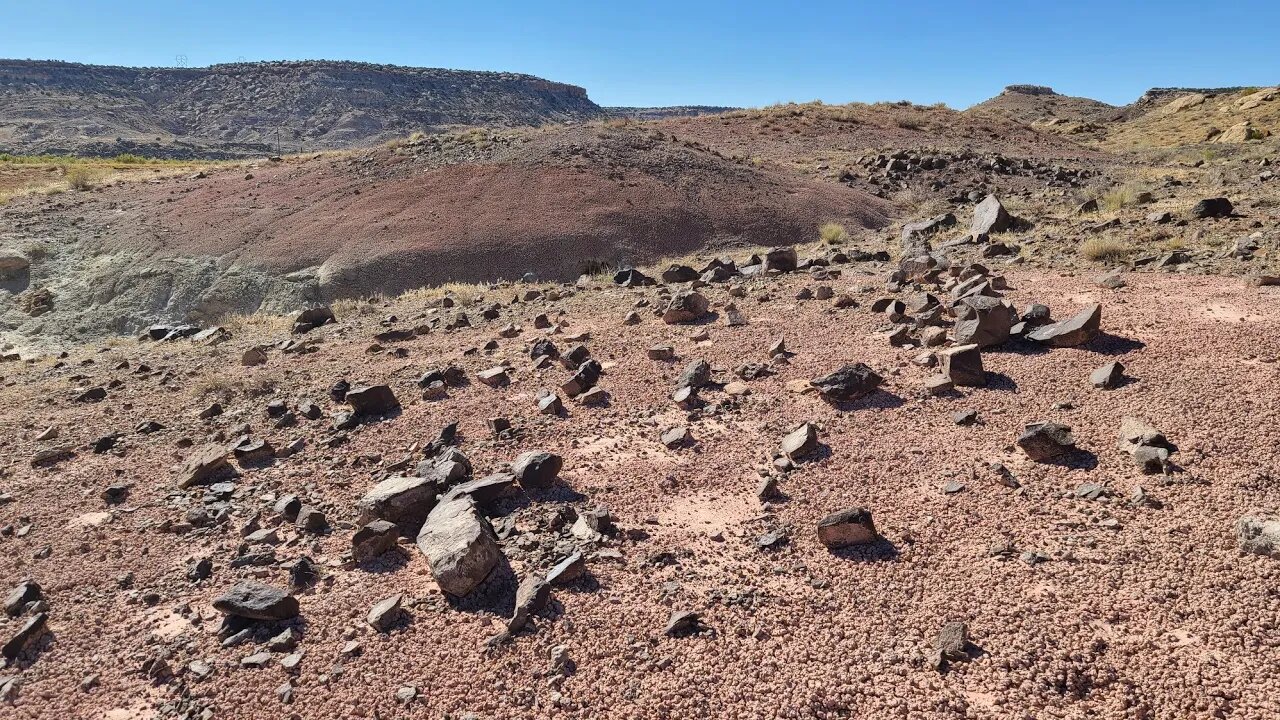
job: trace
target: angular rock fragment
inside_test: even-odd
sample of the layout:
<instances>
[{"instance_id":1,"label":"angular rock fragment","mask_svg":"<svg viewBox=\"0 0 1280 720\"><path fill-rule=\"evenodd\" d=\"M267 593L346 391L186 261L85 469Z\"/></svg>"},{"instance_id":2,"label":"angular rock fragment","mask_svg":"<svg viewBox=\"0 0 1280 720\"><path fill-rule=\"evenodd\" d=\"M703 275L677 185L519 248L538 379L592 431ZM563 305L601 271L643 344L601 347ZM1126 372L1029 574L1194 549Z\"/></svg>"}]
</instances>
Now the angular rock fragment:
<instances>
[{"instance_id":1,"label":"angular rock fragment","mask_svg":"<svg viewBox=\"0 0 1280 720\"><path fill-rule=\"evenodd\" d=\"M1250 515L1239 518L1236 526L1237 538L1241 549L1248 553L1280 559L1280 517L1269 515Z\"/></svg>"},{"instance_id":2,"label":"angular rock fragment","mask_svg":"<svg viewBox=\"0 0 1280 720\"><path fill-rule=\"evenodd\" d=\"M487 522L478 514L474 501L468 496L447 498L432 510L417 537L417 545L428 560L431 573L443 591L455 597L463 597L471 593L492 571L499 563L502 553Z\"/></svg>"},{"instance_id":3,"label":"angular rock fragment","mask_svg":"<svg viewBox=\"0 0 1280 720\"><path fill-rule=\"evenodd\" d=\"M662 317L663 322L667 324L679 324L695 322L705 316L709 309L709 302L706 297L695 291L689 290L682 290L673 295Z\"/></svg>"},{"instance_id":4,"label":"angular rock fragment","mask_svg":"<svg viewBox=\"0 0 1280 720\"><path fill-rule=\"evenodd\" d=\"M545 609L550 599L551 591L551 586L544 577L537 574L530 574L523 579L517 589L515 607L513 616L508 622L507 627L509 632L514 632L526 626L531 617Z\"/></svg>"},{"instance_id":5,"label":"angular rock fragment","mask_svg":"<svg viewBox=\"0 0 1280 720\"><path fill-rule=\"evenodd\" d=\"M824 396L837 401L849 401L868 395L879 387L884 379L863 363L855 363L841 368L827 375L815 379L811 382Z\"/></svg>"},{"instance_id":6,"label":"angular rock fragment","mask_svg":"<svg viewBox=\"0 0 1280 720\"><path fill-rule=\"evenodd\" d=\"M975 236L1008 230L1013 225L1013 219L994 195L989 195L975 207L973 220L971 224L970 233Z\"/></svg>"},{"instance_id":7,"label":"angular rock fragment","mask_svg":"<svg viewBox=\"0 0 1280 720\"><path fill-rule=\"evenodd\" d=\"M954 330L955 342L959 345L974 344L982 348L1000 345L1009 339L1015 318L1013 309L1000 299L983 295L975 295L962 299L956 309L957 319Z\"/></svg>"},{"instance_id":8,"label":"angular rock fragment","mask_svg":"<svg viewBox=\"0 0 1280 720\"><path fill-rule=\"evenodd\" d=\"M817 527L818 538L827 548L836 549L856 545L870 544L878 541L880 537L875 527L870 511L863 508L852 508L830 514L819 520Z\"/></svg>"},{"instance_id":9,"label":"angular rock fragment","mask_svg":"<svg viewBox=\"0 0 1280 720\"><path fill-rule=\"evenodd\" d=\"M1124 372L1125 368L1123 364L1117 361L1113 361L1105 364L1095 369L1090 376L1090 383L1094 388L1103 389L1113 389L1120 386L1124 379Z\"/></svg>"},{"instance_id":10,"label":"angular rock fragment","mask_svg":"<svg viewBox=\"0 0 1280 720\"><path fill-rule=\"evenodd\" d=\"M214 608L227 615L257 620L283 620L298 616L299 606L297 599L286 591L257 581L247 580L238 583L213 601Z\"/></svg>"},{"instance_id":11,"label":"angular rock fragment","mask_svg":"<svg viewBox=\"0 0 1280 720\"><path fill-rule=\"evenodd\" d=\"M384 415L400 408L400 404L394 393L388 385L374 385L372 386L362 386L350 389L345 395L345 401L351 405L356 416L361 417Z\"/></svg>"},{"instance_id":12,"label":"angular rock fragment","mask_svg":"<svg viewBox=\"0 0 1280 720\"><path fill-rule=\"evenodd\" d=\"M380 556L395 547L400 533L397 525L387 520L375 520L360 527L352 536L352 554L357 563L367 562Z\"/></svg>"},{"instance_id":13,"label":"angular rock fragment","mask_svg":"<svg viewBox=\"0 0 1280 720\"><path fill-rule=\"evenodd\" d=\"M1046 461L1075 450L1075 440L1070 427L1059 423L1044 421L1026 425L1022 434L1017 438L1016 443L1031 460L1038 462Z\"/></svg>"},{"instance_id":14,"label":"angular rock fragment","mask_svg":"<svg viewBox=\"0 0 1280 720\"><path fill-rule=\"evenodd\" d=\"M987 380L979 347L976 343L952 347L938 352L941 374L956 386L981 387L986 386Z\"/></svg>"},{"instance_id":15,"label":"angular rock fragment","mask_svg":"<svg viewBox=\"0 0 1280 720\"><path fill-rule=\"evenodd\" d=\"M401 594L395 594L380 601L373 606L368 613L366 619L369 624L379 632L385 633L391 630L399 619L401 614L401 605L405 596Z\"/></svg>"},{"instance_id":16,"label":"angular rock fragment","mask_svg":"<svg viewBox=\"0 0 1280 720\"><path fill-rule=\"evenodd\" d=\"M435 477L392 477L380 482L366 493L357 503L361 523L368 523L379 519L398 524L407 532L416 531L435 505L439 487Z\"/></svg>"},{"instance_id":17,"label":"angular rock fragment","mask_svg":"<svg viewBox=\"0 0 1280 720\"><path fill-rule=\"evenodd\" d=\"M196 485L207 484L226 478L234 476L236 472L227 459L227 452L225 447L217 445L209 445L193 454L183 465L178 473L177 486L181 489L186 489Z\"/></svg>"},{"instance_id":18,"label":"angular rock fragment","mask_svg":"<svg viewBox=\"0 0 1280 720\"><path fill-rule=\"evenodd\" d=\"M816 426L812 423L804 423L783 438L780 450L783 456L794 462L807 456L815 451L818 447L818 434Z\"/></svg>"},{"instance_id":19,"label":"angular rock fragment","mask_svg":"<svg viewBox=\"0 0 1280 720\"><path fill-rule=\"evenodd\" d=\"M512 465L511 471L516 481L524 489L545 489L553 486L563 464L562 458L558 455L552 453L537 451L531 451L520 455Z\"/></svg>"},{"instance_id":20,"label":"angular rock fragment","mask_svg":"<svg viewBox=\"0 0 1280 720\"><path fill-rule=\"evenodd\" d=\"M1043 326L1026 333L1025 338L1052 347L1073 347L1089 342L1097 336L1100 330L1101 306L1095 303L1081 311L1069 319Z\"/></svg>"}]
</instances>

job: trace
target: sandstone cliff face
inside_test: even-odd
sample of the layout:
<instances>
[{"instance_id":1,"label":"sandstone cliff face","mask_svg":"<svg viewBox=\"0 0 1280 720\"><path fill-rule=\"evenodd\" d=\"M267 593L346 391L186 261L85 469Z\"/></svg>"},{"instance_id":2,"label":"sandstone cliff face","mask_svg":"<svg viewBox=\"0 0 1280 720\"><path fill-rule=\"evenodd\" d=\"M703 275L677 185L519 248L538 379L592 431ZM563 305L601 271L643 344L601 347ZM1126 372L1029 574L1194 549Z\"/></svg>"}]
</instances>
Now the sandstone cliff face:
<instances>
[{"instance_id":1,"label":"sandstone cliff face","mask_svg":"<svg viewBox=\"0 0 1280 720\"><path fill-rule=\"evenodd\" d=\"M94 66L60 62L0 60L0 152L110 155L127 151L167 157L231 157L364 146L421 131L461 125L514 126L587 120L604 114L582 88L520 74L401 67L347 62L310 61L226 64L202 68L134 68Z\"/></svg>"}]
</instances>

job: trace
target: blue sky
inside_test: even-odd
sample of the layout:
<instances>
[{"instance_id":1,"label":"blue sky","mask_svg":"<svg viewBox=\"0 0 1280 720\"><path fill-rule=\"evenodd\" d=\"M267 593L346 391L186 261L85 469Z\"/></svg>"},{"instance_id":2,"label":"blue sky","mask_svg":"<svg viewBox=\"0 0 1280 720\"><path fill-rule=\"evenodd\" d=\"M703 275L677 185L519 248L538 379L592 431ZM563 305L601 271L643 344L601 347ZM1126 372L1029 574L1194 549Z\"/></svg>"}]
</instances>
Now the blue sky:
<instances>
[{"instance_id":1,"label":"blue sky","mask_svg":"<svg viewBox=\"0 0 1280 720\"><path fill-rule=\"evenodd\" d=\"M920 103L944 102L960 109L992 95L1009 83L1045 83L1062 92L1124 104L1151 86L1270 85L1280 83L1280 0L1128 2L1124 0L987 0L891 0L793 3L759 0L732 2L669 1L593 2L413 2L408 0L204 1L116 0L112 1L0 0L0 56L127 65L173 65L179 55L192 67L244 59L347 59L410 65L524 72L583 86L602 105L704 104L750 106L817 99L834 102L908 99Z\"/></svg>"}]
</instances>

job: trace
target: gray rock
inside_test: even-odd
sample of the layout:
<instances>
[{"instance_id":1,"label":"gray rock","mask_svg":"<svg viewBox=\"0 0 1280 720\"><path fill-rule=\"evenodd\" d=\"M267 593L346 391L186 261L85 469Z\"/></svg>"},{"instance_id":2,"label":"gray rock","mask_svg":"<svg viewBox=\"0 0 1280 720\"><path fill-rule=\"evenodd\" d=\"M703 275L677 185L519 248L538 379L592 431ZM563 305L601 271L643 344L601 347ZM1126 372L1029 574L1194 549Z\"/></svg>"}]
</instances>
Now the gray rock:
<instances>
[{"instance_id":1,"label":"gray rock","mask_svg":"<svg viewBox=\"0 0 1280 720\"><path fill-rule=\"evenodd\" d=\"M677 388L691 387L696 389L707 385L711 382L712 368L706 360L700 359L690 362L681 373L677 380Z\"/></svg>"},{"instance_id":2,"label":"gray rock","mask_svg":"<svg viewBox=\"0 0 1280 720\"><path fill-rule=\"evenodd\" d=\"M524 578L518 586L513 617L508 622L508 631L514 632L526 626L531 617L545 609L550 599L551 591L551 585L539 574L530 574Z\"/></svg>"},{"instance_id":3,"label":"gray rock","mask_svg":"<svg viewBox=\"0 0 1280 720\"><path fill-rule=\"evenodd\" d=\"M186 489L196 485L206 484L236 475L236 471L228 461L226 447L219 445L209 445L194 453L184 464L178 472L177 486L181 489Z\"/></svg>"},{"instance_id":4,"label":"gray rock","mask_svg":"<svg viewBox=\"0 0 1280 720\"><path fill-rule=\"evenodd\" d=\"M283 620L298 616L299 604L296 598L284 590L252 580L246 580L237 584L213 601L214 608L225 614L245 618L260 620Z\"/></svg>"},{"instance_id":5,"label":"gray rock","mask_svg":"<svg viewBox=\"0 0 1280 720\"><path fill-rule=\"evenodd\" d=\"M986 385L987 380L978 344L967 344L953 347L938 352L941 375L948 379L954 386L982 387Z\"/></svg>"},{"instance_id":6,"label":"gray rock","mask_svg":"<svg viewBox=\"0 0 1280 720\"><path fill-rule=\"evenodd\" d=\"M444 500L432 510L417 537L417 545L427 558L432 575L443 591L456 597L464 597L473 591L499 563L502 554L488 524L478 513L474 501L467 495Z\"/></svg>"},{"instance_id":7,"label":"gray rock","mask_svg":"<svg viewBox=\"0 0 1280 720\"><path fill-rule=\"evenodd\" d=\"M1045 421L1026 425L1022 434L1017 438L1016 443L1031 460L1038 462L1050 460L1075 449L1075 440L1070 427L1054 422Z\"/></svg>"},{"instance_id":8,"label":"gray rock","mask_svg":"<svg viewBox=\"0 0 1280 720\"><path fill-rule=\"evenodd\" d=\"M972 235L981 235L1008 230L1013 225L1013 219L994 195L989 195L976 206L970 230Z\"/></svg>"},{"instance_id":9,"label":"gray rock","mask_svg":"<svg viewBox=\"0 0 1280 720\"><path fill-rule=\"evenodd\" d=\"M368 623L380 632L387 632L393 627L400 617L403 594L395 594L380 601L371 608L366 618Z\"/></svg>"},{"instance_id":10,"label":"gray rock","mask_svg":"<svg viewBox=\"0 0 1280 720\"><path fill-rule=\"evenodd\" d=\"M1000 345L1009 339L1015 319L1015 311L1001 299L983 295L974 295L962 299L956 308L957 320L954 330L955 342L960 345L974 344L982 348Z\"/></svg>"},{"instance_id":11,"label":"gray rock","mask_svg":"<svg viewBox=\"0 0 1280 720\"><path fill-rule=\"evenodd\" d=\"M1201 199L1193 208L1191 212L1192 217L1200 219L1209 218L1229 217L1233 212L1234 208L1230 200L1224 197L1218 198Z\"/></svg>"},{"instance_id":12,"label":"gray rock","mask_svg":"<svg viewBox=\"0 0 1280 720\"><path fill-rule=\"evenodd\" d=\"M1105 364L1099 367L1092 372L1090 376L1090 382L1093 387L1100 389L1113 389L1119 386L1123 382L1125 366L1116 360Z\"/></svg>"},{"instance_id":13,"label":"gray rock","mask_svg":"<svg viewBox=\"0 0 1280 720\"><path fill-rule=\"evenodd\" d=\"M868 395L879 387L884 379L863 363L855 363L841 368L827 375L815 379L811 382L824 396L837 401L849 401Z\"/></svg>"},{"instance_id":14,"label":"gray rock","mask_svg":"<svg viewBox=\"0 0 1280 720\"><path fill-rule=\"evenodd\" d=\"M4 607L4 613L11 617L15 617L21 614L29 603L37 602L43 598L43 593L39 584L31 580L23 580L6 597Z\"/></svg>"},{"instance_id":15,"label":"gray rock","mask_svg":"<svg viewBox=\"0 0 1280 720\"><path fill-rule=\"evenodd\" d=\"M1101 317L1101 305L1095 304L1086 308L1069 319L1043 326L1026 333L1025 337L1033 341L1052 347L1069 347L1081 345L1094 339L1099 334Z\"/></svg>"},{"instance_id":16,"label":"gray rock","mask_svg":"<svg viewBox=\"0 0 1280 720\"><path fill-rule=\"evenodd\" d=\"M1250 515L1239 518L1236 526L1237 538L1241 549L1248 553L1280 559L1280 516Z\"/></svg>"},{"instance_id":17,"label":"gray rock","mask_svg":"<svg viewBox=\"0 0 1280 720\"><path fill-rule=\"evenodd\" d=\"M357 417L367 417L387 414L401 407L400 403L389 386L384 385L354 387L346 393L345 399L351 406Z\"/></svg>"},{"instance_id":18,"label":"gray rock","mask_svg":"<svg viewBox=\"0 0 1280 720\"><path fill-rule=\"evenodd\" d=\"M44 611L32 616L20 625L18 629L0 649L0 656L9 661L16 660L27 647L36 639L43 635L46 628L48 616Z\"/></svg>"},{"instance_id":19,"label":"gray rock","mask_svg":"<svg viewBox=\"0 0 1280 720\"><path fill-rule=\"evenodd\" d=\"M368 523L359 528L352 536L352 552L354 559L358 562L366 562L380 556L393 548L397 545L399 534L399 527L392 522L379 519Z\"/></svg>"},{"instance_id":20,"label":"gray rock","mask_svg":"<svg viewBox=\"0 0 1280 720\"><path fill-rule=\"evenodd\" d=\"M562 468L563 462L561 457L552 453L537 451L525 452L518 457L512 465L511 471L516 481L523 489L544 489L552 487Z\"/></svg>"},{"instance_id":21,"label":"gray rock","mask_svg":"<svg viewBox=\"0 0 1280 720\"><path fill-rule=\"evenodd\" d=\"M709 309L709 301L698 292L690 290L682 290L673 295L662 317L663 322L667 324L678 324L695 322L705 316Z\"/></svg>"},{"instance_id":22,"label":"gray rock","mask_svg":"<svg viewBox=\"0 0 1280 720\"><path fill-rule=\"evenodd\" d=\"M416 532L435 505L438 494L438 485L435 477L393 477L384 480L368 491L357 503L361 523L368 523L378 518L398 524L409 532Z\"/></svg>"},{"instance_id":23,"label":"gray rock","mask_svg":"<svg viewBox=\"0 0 1280 720\"><path fill-rule=\"evenodd\" d=\"M816 450L818 446L818 436L817 427L812 423L805 422L783 438L781 445L781 453L790 460L794 461L803 458Z\"/></svg>"},{"instance_id":24,"label":"gray rock","mask_svg":"<svg viewBox=\"0 0 1280 720\"><path fill-rule=\"evenodd\" d=\"M564 585L574 582L586 575L587 570L585 560L580 552L575 551L552 567L547 573L546 579L548 583L555 586Z\"/></svg>"}]
</instances>

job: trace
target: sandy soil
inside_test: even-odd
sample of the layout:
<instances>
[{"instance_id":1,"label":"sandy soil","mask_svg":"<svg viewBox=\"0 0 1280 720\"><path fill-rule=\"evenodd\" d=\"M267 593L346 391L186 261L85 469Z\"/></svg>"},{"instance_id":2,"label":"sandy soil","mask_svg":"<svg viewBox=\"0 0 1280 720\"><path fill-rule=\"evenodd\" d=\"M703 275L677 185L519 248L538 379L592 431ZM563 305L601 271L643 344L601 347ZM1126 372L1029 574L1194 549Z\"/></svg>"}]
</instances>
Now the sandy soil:
<instances>
[{"instance_id":1,"label":"sandy soil","mask_svg":"<svg viewBox=\"0 0 1280 720\"><path fill-rule=\"evenodd\" d=\"M1280 666L1274 663L1277 561L1238 552L1232 524L1245 511L1277 508L1280 294L1236 279L1140 274L1122 291L1102 290L1084 275L1014 270L1009 298L1048 303L1059 318L1092 301L1104 304L1103 336L1086 347L1042 352L1016 347L984 353L991 386L933 399L921 391L928 371L910 362L920 351L890 347L864 293L854 310L792 299L808 277L753 281L739 305L751 324L730 329L722 319L707 325L709 341L692 342L693 328L666 326L644 309L638 326L622 326L622 315L655 289L587 291L557 302L508 305L514 289L493 290L504 317L469 329L398 343L408 357L365 352L386 315L410 326L429 311L420 301L373 307L316 332L318 352L295 357L272 350L264 367L240 367L243 349L287 336L243 334L216 348L119 342L54 361L5 365L0 440L8 465L0 486L12 499L0 507L0 578L4 591L29 576L46 589L50 631L18 664L23 685L5 717L152 718L211 710L214 718L473 717L1267 718L1280 714ZM607 506L622 532L587 562L592 580L554 591L554 611L508 642L489 647L515 585L495 576L476 602L454 607L444 600L415 547L370 568L344 567L358 499L380 473L456 419L478 476L532 448L564 455L563 486L504 508L525 535L556 505ZM286 585L285 563L305 554L316 560L326 578L300 597L301 667L288 673L278 652L261 670L239 667L259 643L221 648L211 600L242 578ZM237 481L231 522L186 533L161 531L201 502L204 490L176 491L174 469L191 450L243 423L278 447L304 437L306 449ZM606 364L607 407L589 408L570 402L564 419L536 414L534 395L567 379L564 369L531 370L526 349L539 311L568 321L556 341L586 331L592 355ZM327 420L276 430L263 412L268 401L310 398L332 412L327 388L339 378L391 384L405 408L399 417L361 427L332 449ZM687 419L668 398L685 363L705 357L725 382L742 362L767 362L766 347L781 335L796 355L734 404ZM231 569L243 522L288 492L327 512L333 532L309 537L283 524L276 565ZM786 499L764 508L755 497L758 473L786 431L805 420L819 423L825 452L779 482ZM1144 477L1114 445L1121 417L1142 415L1178 445L1175 473ZM841 408L785 387L855 361L867 362L885 377L884 391ZM870 508L886 542L870 551L830 553L814 537L818 517L856 504ZM452 361L474 374L505 359L514 367L512 385L496 390L474 382L439 401L418 400L414 381L423 370ZM1022 424L1046 418L1070 424L1083 451L1064 464L1031 464L1012 447ZM976 651L941 674L928 661L935 633L952 619L967 622ZM380 635L363 618L375 601L404 592L408 620ZM698 610L708 630L690 638L665 637L662 630L672 610ZM1091 369L1120 358L1134 381L1111 392L1088 386ZM77 447L76 455L45 470L29 467L32 453L61 442ZM694 446L668 451L657 434L675 421L689 424ZM513 320L526 328L491 354L465 355ZM848 266L837 290L880 281L885 268ZM139 670L156 654L166 654L175 677L153 684ZM491 440L484 421L506 415L521 432L516 440ZM119 450L95 455L86 445L108 432L125 432ZM198 556L213 559L213 577L191 583L185 567ZM74 403L78 388L112 383L106 401ZM1102 483L1115 496L1089 502L1074 495L1081 483ZM677 349L671 364L647 359L645 350L660 341ZM123 505L104 504L103 489L121 482L131 489ZM1007 489L987 467L998 459L1023 486ZM1133 507L1125 500L1141 484L1162 507ZM779 549L760 550L755 539L772 530L790 537ZM207 423L195 414L220 396L227 412ZM551 656L560 646L573 662L572 672L554 672ZM977 408L979 424L957 427L952 412ZM215 667L204 681L184 668L196 659ZM148 436L132 429L149 418L166 428ZM282 706L275 690L293 683L293 704ZM419 691L408 706L395 699L403 685ZM706 290L716 307L730 300L722 287ZM57 441L35 440L48 425L61 428ZM508 546L516 573L530 556ZM356 658L340 655L352 638L364 647Z\"/></svg>"}]
</instances>

